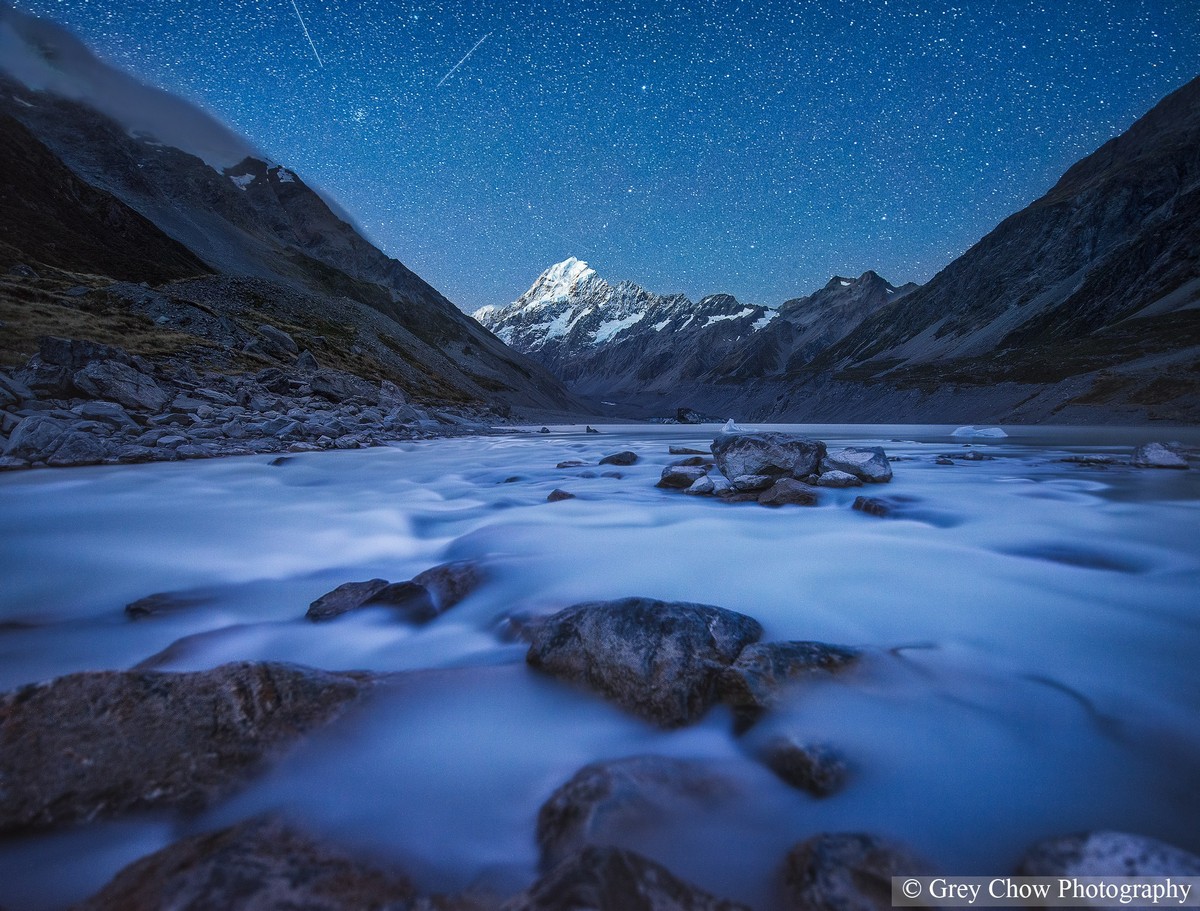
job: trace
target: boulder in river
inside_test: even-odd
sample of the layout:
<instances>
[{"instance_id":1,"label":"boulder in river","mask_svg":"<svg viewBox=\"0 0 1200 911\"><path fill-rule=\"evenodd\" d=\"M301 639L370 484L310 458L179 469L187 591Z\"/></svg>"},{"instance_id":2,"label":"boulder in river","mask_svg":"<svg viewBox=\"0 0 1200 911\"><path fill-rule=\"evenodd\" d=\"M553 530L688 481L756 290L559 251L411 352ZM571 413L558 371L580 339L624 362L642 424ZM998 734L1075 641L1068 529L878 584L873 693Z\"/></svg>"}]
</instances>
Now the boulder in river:
<instances>
[{"instance_id":1,"label":"boulder in river","mask_svg":"<svg viewBox=\"0 0 1200 911\"><path fill-rule=\"evenodd\" d=\"M1019 863L1017 874L1029 876L1200 876L1200 857L1161 841L1140 835L1111 831L1099 831L1071 835L1047 840L1034 845Z\"/></svg>"},{"instance_id":2,"label":"boulder in river","mask_svg":"<svg viewBox=\"0 0 1200 911\"><path fill-rule=\"evenodd\" d=\"M861 653L857 649L811 641L778 641L748 644L733 663L721 672L719 684L722 699L733 707L740 728L747 727L772 705L783 686L801 679L838 673L857 662Z\"/></svg>"},{"instance_id":3,"label":"boulder in river","mask_svg":"<svg viewBox=\"0 0 1200 911\"><path fill-rule=\"evenodd\" d=\"M630 466L635 464L638 460L637 454L632 451L626 450L607 455L599 460L599 464L603 465L608 464L622 466Z\"/></svg>"},{"instance_id":4,"label":"boulder in river","mask_svg":"<svg viewBox=\"0 0 1200 911\"><path fill-rule=\"evenodd\" d=\"M882 483L892 480L893 472L884 450L879 447L849 447L841 449L830 450L821 461L821 473L839 471L852 475L867 483Z\"/></svg>"},{"instance_id":5,"label":"boulder in river","mask_svg":"<svg viewBox=\"0 0 1200 911\"><path fill-rule=\"evenodd\" d=\"M329 620L361 607L387 607L400 614L404 620L414 623L425 623L458 604L484 581L484 571L475 561L455 561L435 566L418 574L408 581L392 583L382 579L345 583L312 602L306 615L309 620L318 621Z\"/></svg>"},{"instance_id":6,"label":"boulder in river","mask_svg":"<svg viewBox=\"0 0 1200 911\"><path fill-rule=\"evenodd\" d=\"M759 639L763 628L751 617L714 606L631 597L614 601L583 603L563 610L543 620L532 633L527 659L529 665L553 676L589 687L644 719L667 728L682 726L699 718L716 701L718 678L749 644Z\"/></svg>"},{"instance_id":7,"label":"boulder in river","mask_svg":"<svg viewBox=\"0 0 1200 911\"><path fill-rule=\"evenodd\" d=\"M125 867L98 893L75 907L74 911L152 911L169 908L179 911L206 911L219 908L243 911L361 911L365 909L412 909L417 890L405 876L376 868L312 838L274 817L259 817L222 830L187 837Z\"/></svg>"},{"instance_id":8,"label":"boulder in river","mask_svg":"<svg viewBox=\"0 0 1200 911\"><path fill-rule=\"evenodd\" d=\"M712 448L717 467L727 478L732 479L742 475L767 475L777 477L803 478L816 472L827 450L823 441L809 439L795 434L779 432L739 432L722 434L715 438Z\"/></svg>"},{"instance_id":9,"label":"boulder in river","mask_svg":"<svg viewBox=\"0 0 1200 911\"><path fill-rule=\"evenodd\" d=\"M556 488L547 495L547 502L559 502L576 498L576 495L567 491Z\"/></svg>"},{"instance_id":10,"label":"boulder in river","mask_svg":"<svg viewBox=\"0 0 1200 911\"><path fill-rule=\"evenodd\" d=\"M932 871L928 864L903 847L870 834L837 833L818 835L795 846L787 855L784 865L785 907L797 911L892 911L891 880L892 876L929 875Z\"/></svg>"},{"instance_id":11,"label":"boulder in river","mask_svg":"<svg viewBox=\"0 0 1200 911\"><path fill-rule=\"evenodd\" d=\"M660 488L675 489L686 489L690 487L700 478L707 474L707 469L701 466L669 466L662 471L661 477L656 486Z\"/></svg>"},{"instance_id":12,"label":"boulder in river","mask_svg":"<svg viewBox=\"0 0 1200 911\"><path fill-rule=\"evenodd\" d=\"M700 762L658 755L641 755L586 765L554 792L541 808L537 822L537 840L542 871L549 871L568 857L590 845L619 845L623 835L639 831L676 811L711 805L714 801L735 796L738 791L731 781Z\"/></svg>"},{"instance_id":13,"label":"boulder in river","mask_svg":"<svg viewBox=\"0 0 1200 911\"><path fill-rule=\"evenodd\" d=\"M570 857L528 889L505 904L500 911L750 911L744 906L720 899L678 878L664 867L634 852L610 847L590 847Z\"/></svg>"},{"instance_id":14,"label":"boulder in river","mask_svg":"<svg viewBox=\"0 0 1200 911\"><path fill-rule=\"evenodd\" d=\"M769 739L758 751L759 759L783 781L796 788L807 792L817 797L825 797L841 789L848 775L849 769L846 759L839 751L827 744L806 742L787 735L779 735Z\"/></svg>"},{"instance_id":15,"label":"boulder in river","mask_svg":"<svg viewBox=\"0 0 1200 911\"><path fill-rule=\"evenodd\" d=\"M239 662L200 672L113 671L76 673L5 693L0 700L0 835L171 806L195 811L229 792L283 748L307 732L333 720L370 685L363 675L331 673L289 664Z\"/></svg>"},{"instance_id":16,"label":"boulder in river","mask_svg":"<svg viewBox=\"0 0 1200 911\"><path fill-rule=\"evenodd\" d=\"M1132 454L1131 463L1134 467L1147 468L1178 469L1187 469L1189 465L1187 459L1168 444L1157 442L1152 442L1137 446Z\"/></svg>"},{"instance_id":17,"label":"boulder in river","mask_svg":"<svg viewBox=\"0 0 1200 911\"><path fill-rule=\"evenodd\" d=\"M374 595L389 585L387 580L377 578L365 581L344 583L311 603L306 613L307 619L318 622L331 619L363 605Z\"/></svg>"},{"instance_id":18,"label":"boulder in river","mask_svg":"<svg viewBox=\"0 0 1200 911\"><path fill-rule=\"evenodd\" d=\"M760 504L766 506L778 506L791 505L812 506L818 503L818 495L815 489L811 486L793 478L781 478L760 494L757 499Z\"/></svg>"},{"instance_id":19,"label":"boulder in river","mask_svg":"<svg viewBox=\"0 0 1200 911\"><path fill-rule=\"evenodd\" d=\"M838 488L859 487L863 485L863 480L856 475L840 470L832 469L823 472L815 482L817 486L831 488Z\"/></svg>"}]
</instances>

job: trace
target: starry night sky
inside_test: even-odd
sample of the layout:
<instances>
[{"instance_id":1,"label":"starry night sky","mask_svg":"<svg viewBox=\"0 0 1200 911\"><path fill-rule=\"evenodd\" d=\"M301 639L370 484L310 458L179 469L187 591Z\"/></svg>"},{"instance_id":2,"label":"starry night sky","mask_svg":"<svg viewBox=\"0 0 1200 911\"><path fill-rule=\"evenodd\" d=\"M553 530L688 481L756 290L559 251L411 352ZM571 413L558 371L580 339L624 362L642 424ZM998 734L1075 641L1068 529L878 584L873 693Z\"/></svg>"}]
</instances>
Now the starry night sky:
<instances>
[{"instance_id":1,"label":"starry night sky","mask_svg":"<svg viewBox=\"0 0 1200 911\"><path fill-rule=\"evenodd\" d=\"M895 283L926 280L1005 217L1044 193L1070 164L1121 131L1163 96L1200 72L1200 0L961 0L939 3L902 0L785 2L576 0L492 2L353 0L252 0L15 0L17 8L62 22L109 61L206 107L274 158L334 195L374 241L467 309L514 300L548 265L572 255L588 260L606 279L631 279L658 293L682 291L694 298L722 290L767 306L814 290L835 273L854 276L872 267ZM455 72L446 74L487 35Z\"/></svg>"}]
</instances>

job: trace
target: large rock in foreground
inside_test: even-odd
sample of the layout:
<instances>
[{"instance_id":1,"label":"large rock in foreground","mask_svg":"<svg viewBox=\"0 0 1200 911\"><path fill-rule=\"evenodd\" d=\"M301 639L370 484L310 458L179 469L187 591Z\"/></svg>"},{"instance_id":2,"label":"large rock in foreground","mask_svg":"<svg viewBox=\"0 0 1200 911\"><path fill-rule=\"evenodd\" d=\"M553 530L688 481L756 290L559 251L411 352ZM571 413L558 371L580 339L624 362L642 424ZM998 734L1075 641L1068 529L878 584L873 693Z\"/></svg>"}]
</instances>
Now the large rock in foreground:
<instances>
[{"instance_id":1,"label":"large rock in foreground","mask_svg":"<svg viewBox=\"0 0 1200 911\"><path fill-rule=\"evenodd\" d=\"M787 856L784 869L785 907L797 911L888 911L892 908L890 879L894 876L929 875L932 871L926 863L902 847L872 835L839 833L819 835L794 847Z\"/></svg>"},{"instance_id":2,"label":"large rock in foreground","mask_svg":"<svg viewBox=\"0 0 1200 911\"><path fill-rule=\"evenodd\" d=\"M128 865L96 895L76 907L75 911L204 911L221 908L242 911L361 911L365 909L409 909L417 893L408 879L359 862L337 850L313 840L271 818L252 820L220 831L189 837Z\"/></svg>"},{"instance_id":3,"label":"large rock in foreground","mask_svg":"<svg viewBox=\"0 0 1200 911\"><path fill-rule=\"evenodd\" d=\"M587 765L556 790L541 808L537 822L537 841L541 854L541 868L547 872L584 847L599 845L619 845L623 834L639 831L658 819L671 817L673 810L692 809L735 794L737 789L730 781L703 764L678 758L655 755L642 755Z\"/></svg>"},{"instance_id":4,"label":"large rock in foreground","mask_svg":"<svg viewBox=\"0 0 1200 911\"><path fill-rule=\"evenodd\" d=\"M1035 845L1025 856L1017 869L1020 875L1037 876L1200 876L1200 857L1163 842L1140 835L1108 831L1072 835L1048 840Z\"/></svg>"},{"instance_id":5,"label":"large rock in foreground","mask_svg":"<svg viewBox=\"0 0 1200 911\"><path fill-rule=\"evenodd\" d=\"M338 716L369 684L364 677L323 672L291 664L243 662L195 673L169 673L146 671L79 673L24 687L0 696L0 835L119 815L130 811L172 807L196 810L229 792L287 744Z\"/></svg>"},{"instance_id":6,"label":"large rock in foreground","mask_svg":"<svg viewBox=\"0 0 1200 911\"><path fill-rule=\"evenodd\" d=\"M678 727L698 719L717 698L717 679L746 646L761 637L762 627L753 618L717 607L633 597L614 601L577 604L545 619L533 627L527 661L533 667L565 680L584 684L632 712L663 727Z\"/></svg>"},{"instance_id":7,"label":"large rock in foreground","mask_svg":"<svg viewBox=\"0 0 1200 911\"><path fill-rule=\"evenodd\" d=\"M774 477L790 477L801 479L818 472L821 460L826 455L826 445L821 441L781 432L752 432L748 433L728 433L717 436L712 445L713 455L719 470L729 479L744 475L762 475Z\"/></svg>"},{"instance_id":8,"label":"large rock in foreground","mask_svg":"<svg viewBox=\"0 0 1200 911\"><path fill-rule=\"evenodd\" d=\"M749 911L744 906L720 899L676 877L664 867L634 852L613 848L591 847L568 859L526 891L504 905L501 911Z\"/></svg>"}]
</instances>

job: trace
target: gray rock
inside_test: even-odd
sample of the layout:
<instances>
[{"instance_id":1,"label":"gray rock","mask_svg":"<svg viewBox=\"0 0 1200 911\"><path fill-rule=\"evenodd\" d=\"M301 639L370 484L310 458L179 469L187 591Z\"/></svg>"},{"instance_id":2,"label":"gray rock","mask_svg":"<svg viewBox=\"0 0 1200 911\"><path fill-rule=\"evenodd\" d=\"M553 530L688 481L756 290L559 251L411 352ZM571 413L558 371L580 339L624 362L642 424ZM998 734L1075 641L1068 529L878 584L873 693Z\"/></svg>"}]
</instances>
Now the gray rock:
<instances>
[{"instance_id":1,"label":"gray rock","mask_svg":"<svg viewBox=\"0 0 1200 911\"><path fill-rule=\"evenodd\" d=\"M816 471L826 452L825 443L793 434L778 432L752 432L748 433L727 433L717 436L712 444L714 459L719 470L728 478L732 479L742 475L766 475L780 477L802 478Z\"/></svg>"},{"instance_id":2,"label":"gray rock","mask_svg":"<svg viewBox=\"0 0 1200 911\"><path fill-rule=\"evenodd\" d=\"M774 483L768 490L762 492L757 499L759 503L765 506L776 506L791 505L812 506L818 503L818 492L811 486L792 478L782 478Z\"/></svg>"},{"instance_id":3,"label":"gray rock","mask_svg":"<svg viewBox=\"0 0 1200 911\"><path fill-rule=\"evenodd\" d=\"M832 469L823 472L817 479L815 483L817 486L831 488L845 488L862 486L864 481L854 474L836 469Z\"/></svg>"},{"instance_id":4,"label":"gray rock","mask_svg":"<svg viewBox=\"0 0 1200 911\"><path fill-rule=\"evenodd\" d=\"M677 446L670 446L668 450L669 454L674 455L700 456L711 457L711 451L701 450L687 447Z\"/></svg>"},{"instance_id":5,"label":"gray rock","mask_svg":"<svg viewBox=\"0 0 1200 911\"><path fill-rule=\"evenodd\" d=\"M945 466L952 466L956 463L948 456L942 455L935 458L935 464Z\"/></svg>"},{"instance_id":6,"label":"gray rock","mask_svg":"<svg viewBox=\"0 0 1200 911\"><path fill-rule=\"evenodd\" d=\"M135 620L182 611L208 602L210 598L204 595L175 592L159 592L140 599L125 605L124 612L129 618Z\"/></svg>"},{"instance_id":7,"label":"gray rock","mask_svg":"<svg viewBox=\"0 0 1200 911\"><path fill-rule=\"evenodd\" d=\"M293 365L293 369L298 373L302 375L307 375L316 372L321 369L317 360L310 350L304 350L299 356Z\"/></svg>"},{"instance_id":8,"label":"gray rock","mask_svg":"<svg viewBox=\"0 0 1200 911\"><path fill-rule=\"evenodd\" d=\"M4 371L0 371L0 388L9 398L13 402L22 403L36 398L34 392L26 385Z\"/></svg>"},{"instance_id":9,"label":"gray rock","mask_svg":"<svg viewBox=\"0 0 1200 911\"><path fill-rule=\"evenodd\" d=\"M704 467L708 468L713 466L711 457L697 456L690 456L688 457L679 459L670 463L670 467Z\"/></svg>"},{"instance_id":10,"label":"gray rock","mask_svg":"<svg viewBox=\"0 0 1200 911\"><path fill-rule=\"evenodd\" d=\"M738 791L731 781L699 762L657 755L641 755L586 765L552 794L539 810L536 835L542 871L546 872L585 847L595 845L620 845L624 838L678 812L706 808L718 800L733 797Z\"/></svg>"},{"instance_id":11,"label":"gray rock","mask_svg":"<svg viewBox=\"0 0 1200 911\"><path fill-rule=\"evenodd\" d=\"M87 340L47 336L39 338L39 357L42 363L65 367L75 371L93 362L106 360L116 362L132 367L132 361L127 351L121 348Z\"/></svg>"},{"instance_id":12,"label":"gray rock","mask_svg":"<svg viewBox=\"0 0 1200 911\"><path fill-rule=\"evenodd\" d=\"M757 751L761 761L782 780L792 786L818 797L825 797L841 789L845 782L849 771L847 762L841 753L827 744L803 742L789 736L781 735L770 739Z\"/></svg>"},{"instance_id":13,"label":"gray rock","mask_svg":"<svg viewBox=\"0 0 1200 911\"><path fill-rule=\"evenodd\" d=\"M742 491L762 491L772 486L776 480L776 476L764 475L739 475L731 479L732 486L737 490Z\"/></svg>"},{"instance_id":14,"label":"gray rock","mask_svg":"<svg viewBox=\"0 0 1200 911\"><path fill-rule=\"evenodd\" d=\"M266 344L267 348L286 354L295 355L299 354L299 348L291 335L273 326L265 324L259 326L256 330Z\"/></svg>"},{"instance_id":15,"label":"gray rock","mask_svg":"<svg viewBox=\"0 0 1200 911\"><path fill-rule=\"evenodd\" d=\"M778 641L747 645L732 664L722 672L719 679L720 697L733 708L739 727L744 729L773 704L781 688L786 684L809 677L838 673L855 664L862 654L857 649L811 641Z\"/></svg>"},{"instance_id":16,"label":"gray rock","mask_svg":"<svg viewBox=\"0 0 1200 911\"><path fill-rule=\"evenodd\" d=\"M622 451L605 456L599 460L599 464L603 465L608 464L622 466L630 466L635 464L638 460L637 454L631 451Z\"/></svg>"},{"instance_id":17,"label":"gray rock","mask_svg":"<svg viewBox=\"0 0 1200 911\"><path fill-rule=\"evenodd\" d=\"M49 457L71 427L65 422L47 415L36 414L22 420L12 432L3 452L6 456L31 460L43 460Z\"/></svg>"},{"instance_id":18,"label":"gray rock","mask_svg":"<svg viewBox=\"0 0 1200 911\"><path fill-rule=\"evenodd\" d=\"M331 619L363 605L369 599L389 585L386 579L373 579L365 581L344 583L311 603L306 613L307 619L317 622Z\"/></svg>"},{"instance_id":19,"label":"gray rock","mask_svg":"<svg viewBox=\"0 0 1200 911\"><path fill-rule=\"evenodd\" d=\"M368 685L361 677L323 672L289 664L242 662L195 673L165 673L146 671L77 673L14 690L0 699L0 835L156 808L198 809L225 795L296 738L336 717Z\"/></svg>"},{"instance_id":20,"label":"gray rock","mask_svg":"<svg viewBox=\"0 0 1200 911\"><path fill-rule=\"evenodd\" d=\"M0 471L7 471L23 469L29 467L29 461L25 459L17 457L4 455L0 457Z\"/></svg>"},{"instance_id":21,"label":"gray rock","mask_svg":"<svg viewBox=\"0 0 1200 911\"><path fill-rule=\"evenodd\" d=\"M288 394L291 390L291 381L287 374L277 368L267 368L255 374L255 382L268 392L279 394Z\"/></svg>"},{"instance_id":22,"label":"gray rock","mask_svg":"<svg viewBox=\"0 0 1200 911\"><path fill-rule=\"evenodd\" d=\"M893 476L891 465L883 449L879 447L849 447L841 449L829 451L821 461L821 474L836 471L848 473L868 483L882 483L890 481Z\"/></svg>"},{"instance_id":23,"label":"gray rock","mask_svg":"<svg viewBox=\"0 0 1200 911\"><path fill-rule=\"evenodd\" d=\"M897 502L888 498L857 496L852 505L852 509L871 515L879 517L885 517L891 514L898 506Z\"/></svg>"},{"instance_id":24,"label":"gray rock","mask_svg":"<svg viewBox=\"0 0 1200 911\"><path fill-rule=\"evenodd\" d=\"M550 873L504 905L500 911L750 911L744 906L720 899L676 877L664 867L636 853L615 848L590 847L567 859Z\"/></svg>"},{"instance_id":25,"label":"gray rock","mask_svg":"<svg viewBox=\"0 0 1200 911\"><path fill-rule=\"evenodd\" d=\"M548 427L544 426L539 429L538 433L547 434L551 433Z\"/></svg>"},{"instance_id":26,"label":"gray rock","mask_svg":"<svg viewBox=\"0 0 1200 911\"><path fill-rule=\"evenodd\" d=\"M38 280L39 276L36 271L26 264L22 263L17 263L8 268L8 274L15 277L30 280Z\"/></svg>"},{"instance_id":27,"label":"gray rock","mask_svg":"<svg viewBox=\"0 0 1200 911\"><path fill-rule=\"evenodd\" d=\"M342 371L330 369L320 369L311 376L309 383L313 394L335 403L355 401L378 404L380 399L380 391L378 386L359 377Z\"/></svg>"},{"instance_id":28,"label":"gray rock","mask_svg":"<svg viewBox=\"0 0 1200 911\"><path fill-rule=\"evenodd\" d=\"M71 409L73 413L86 420L98 421L119 429L140 430L139 424L133 420L121 405L113 402L97 401L88 401L80 404Z\"/></svg>"},{"instance_id":29,"label":"gray rock","mask_svg":"<svg viewBox=\"0 0 1200 911\"><path fill-rule=\"evenodd\" d=\"M556 469L565 469L583 467L587 465L586 461L579 459L567 459L556 464Z\"/></svg>"},{"instance_id":30,"label":"gray rock","mask_svg":"<svg viewBox=\"0 0 1200 911\"><path fill-rule=\"evenodd\" d=\"M660 479L655 486L660 488L673 489L688 489L699 479L707 475L707 469L701 467L669 466L663 469Z\"/></svg>"},{"instance_id":31,"label":"gray rock","mask_svg":"<svg viewBox=\"0 0 1200 911\"><path fill-rule=\"evenodd\" d=\"M1156 442L1151 442L1135 447L1130 463L1135 467L1146 468L1185 469L1189 467L1187 459L1182 455L1174 450L1167 444Z\"/></svg>"},{"instance_id":32,"label":"gray rock","mask_svg":"<svg viewBox=\"0 0 1200 911\"><path fill-rule=\"evenodd\" d=\"M566 491L556 488L550 492L547 497L547 502L558 502L576 498L576 495Z\"/></svg>"},{"instance_id":33,"label":"gray rock","mask_svg":"<svg viewBox=\"0 0 1200 911\"><path fill-rule=\"evenodd\" d=\"M170 908L179 911L207 911L220 908L253 911L361 911L368 909L414 911L415 888L406 877L376 868L306 835L277 818L255 818L226 829L188 837L124 867L99 893L75 907L74 911L147 911Z\"/></svg>"},{"instance_id":34,"label":"gray rock","mask_svg":"<svg viewBox=\"0 0 1200 911\"><path fill-rule=\"evenodd\" d=\"M479 564L473 561L458 561L438 565L417 575L407 582L389 584L374 594L365 602L365 606L387 606L399 612L406 621L418 624L426 623L455 606L480 586L486 578Z\"/></svg>"},{"instance_id":35,"label":"gray rock","mask_svg":"<svg viewBox=\"0 0 1200 911\"><path fill-rule=\"evenodd\" d=\"M52 454L44 460L50 465L57 467L98 464L104 461L111 454L111 449L106 440L92 433L79 430L73 430L66 433L56 445Z\"/></svg>"},{"instance_id":36,"label":"gray rock","mask_svg":"<svg viewBox=\"0 0 1200 911\"><path fill-rule=\"evenodd\" d=\"M1017 874L1030 876L1200 876L1200 857L1161 841L1140 835L1109 831L1098 831L1050 839L1034 845L1018 864Z\"/></svg>"},{"instance_id":37,"label":"gray rock","mask_svg":"<svg viewBox=\"0 0 1200 911\"><path fill-rule=\"evenodd\" d=\"M748 645L762 636L762 626L750 617L713 606L661 601L634 597L614 601L586 603L570 607L545 619L534 633L527 656L528 665L558 678L583 684L643 718L666 728L682 726L696 720L716 701L718 677Z\"/></svg>"},{"instance_id":38,"label":"gray rock","mask_svg":"<svg viewBox=\"0 0 1200 911\"><path fill-rule=\"evenodd\" d=\"M693 495L710 495L714 494L716 487L714 480L706 475L695 480L684 492Z\"/></svg>"},{"instance_id":39,"label":"gray rock","mask_svg":"<svg viewBox=\"0 0 1200 911\"><path fill-rule=\"evenodd\" d=\"M784 863L785 908L797 911L891 911L891 880L892 876L927 875L933 872L929 865L903 847L869 834L838 833L819 835L795 846L788 854Z\"/></svg>"},{"instance_id":40,"label":"gray rock","mask_svg":"<svg viewBox=\"0 0 1200 911\"><path fill-rule=\"evenodd\" d=\"M73 375L73 383L78 389L94 398L115 401L128 408L155 413L161 412L172 397L157 384L153 378L131 367L114 360L90 362Z\"/></svg>"},{"instance_id":41,"label":"gray rock","mask_svg":"<svg viewBox=\"0 0 1200 911\"><path fill-rule=\"evenodd\" d=\"M385 407L391 408L407 404L408 400L403 390L389 379L383 379L380 385L380 403Z\"/></svg>"}]
</instances>

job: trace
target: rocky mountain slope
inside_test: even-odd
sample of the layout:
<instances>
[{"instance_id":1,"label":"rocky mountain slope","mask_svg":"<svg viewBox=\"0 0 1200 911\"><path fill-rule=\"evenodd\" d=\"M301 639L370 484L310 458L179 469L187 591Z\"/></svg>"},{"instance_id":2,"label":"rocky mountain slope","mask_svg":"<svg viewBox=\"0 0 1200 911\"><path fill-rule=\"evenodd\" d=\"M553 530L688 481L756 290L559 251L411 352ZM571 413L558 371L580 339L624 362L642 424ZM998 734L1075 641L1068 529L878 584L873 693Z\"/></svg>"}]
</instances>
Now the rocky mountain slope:
<instances>
[{"instance_id":1,"label":"rocky mountain slope","mask_svg":"<svg viewBox=\"0 0 1200 911\"><path fill-rule=\"evenodd\" d=\"M1116 412L1133 420L1152 418L1186 421L1200 418L1200 77L1168 96L1127 130L1069 169L1047 194L1006 220L921 289L881 309L802 370L790 371L791 388L846 404L863 394L863 387L897 390L891 398L912 410L930 402L953 408L953 397L996 414L1039 419L1102 420Z\"/></svg>"},{"instance_id":2,"label":"rocky mountain slope","mask_svg":"<svg viewBox=\"0 0 1200 911\"><path fill-rule=\"evenodd\" d=\"M483 307L473 315L508 344L540 361L576 391L605 398L619 398L647 394L661 396L693 387L707 376L758 376L777 373L792 365L802 365L883 304L911 289L897 289L871 271L855 280L836 277L817 294L788 301L777 310L740 302L728 294L711 295L695 303L682 294L656 295L627 280L611 286L586 263L572 257L547 269L523 296L506 307Z\"/></svg>"},{"instance_id":3,"label":"rocky mountain slope","mask_svg":"<svg viewBox=\"0 0 1200 911\"><path fill-rule=\"evenodd\" d=\"M37 351L39 336L72 334L102 342L129 341L130 322L139 325L130 352L151 357L169 351L202 367L234 372L284 366L297 356L260 344L259 326L268 325L287 333L323 366L393 383L419 401L499 408L569 409L575 404L557 380L536 363L512 351L399 262L381 253L294 172L244 152L250 147L194 107L115 73L57 27L6 8L0 18L0 35L7 50L0 74L0 117L6 118L2 151L7 165L0 182L5 229L0 235L0 273L21 265L29 273L0 280L0 304L7 329L0 360L14 366ZM137 311L146 304L111 288L114 278L158 284L153 315ZM90 80L113 83L105 111L82 87ZM215 324L195 311L201 297L220 325L220 332L205 334ZM171 146L155 128L181 143Z\"/></svg>"}]
</instances>

